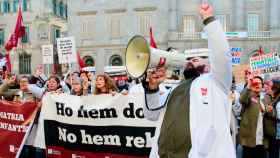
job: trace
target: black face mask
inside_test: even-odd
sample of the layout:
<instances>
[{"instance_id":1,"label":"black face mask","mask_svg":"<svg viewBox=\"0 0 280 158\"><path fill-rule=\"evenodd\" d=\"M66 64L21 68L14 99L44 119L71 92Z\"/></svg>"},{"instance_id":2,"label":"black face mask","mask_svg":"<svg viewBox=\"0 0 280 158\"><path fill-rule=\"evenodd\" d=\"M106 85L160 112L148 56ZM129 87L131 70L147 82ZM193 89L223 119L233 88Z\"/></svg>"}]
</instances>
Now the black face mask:
<instances>
[{"instance_id":1,"label":"black face mask","mask_svg":"<svg viewBox=\"0 0 280 158\"><path fill-rule=\"evenodd\" d=\"M185 79L194 79L198 77L202 74L204 73L205 65L201 65L197 67L194 67L193 64L189 63L184 71L184 75Z\"/></svg>"}]
</instances>

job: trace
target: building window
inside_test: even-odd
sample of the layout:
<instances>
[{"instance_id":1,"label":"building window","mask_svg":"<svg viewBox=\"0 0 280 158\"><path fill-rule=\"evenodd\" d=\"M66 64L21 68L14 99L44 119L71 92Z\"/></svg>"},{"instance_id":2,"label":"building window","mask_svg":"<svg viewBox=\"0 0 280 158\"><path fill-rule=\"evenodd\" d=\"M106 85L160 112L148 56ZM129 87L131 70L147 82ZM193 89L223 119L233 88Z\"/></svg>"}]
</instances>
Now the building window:
<instances>
[{"instance_id":1,"label":"building window","mask_svg":"<svg viewBox=\"0 0 280 158\"><path fill-rule=\"evenodd\" d=\"M139 33L145 36L149 36L149 29L152 25L152 16L149 14L143 14L139 15L139 22L138 27L139 27L138 31L141 32Z\"/></svg>"},{"instance_id":2,"label":"building window","mask_svg":"<svg viewBox=\"0 0 280 158\"><path fill-rule=\"evenodd\" d=\"M10 12L10 3L6 0L3 2L3 12L6 13Z\"/></svg>"},{"instance_id":3,"label":"building window","mask_svg":"<svg viewBox=\"0 0 280 158\"><path fill-rule=\"evenodd\" d=\"M53 12L56 16L57 14L57 4L56 0L52 0L53 10Z\"/></svg>"},{"instance_id":4,"label":"building window","mask_svg":"<svg viewBox=\"0 0 280 158\"><path fill-rule=\"evenodd\" d=\"M183 21L182 19L183 23L183 29L182 27L184 33L185 32L191 33L195 32L195 20L194 16L183 16Z\"/></svg>"},{"instance_id":5,"label":"building window","mask_svg":"<svg viewBox=\"0 0 280 158\"><path fill-rule=\"evenodd\" d=\"M111 22L109 26L110 26L110 30L111 38L120 38L121 36L121 30L120 26L121 24L121 20L120 16L116 15L118 16L112 15L111 18Z\"/></svg>"},{"instance_id":6,"label":"building window","mask_svg":"<svg viewBox=\"0 0 280 158\"><path fill-rule=\"evenodd\" d=\"M19 73L22 74L30 74L31 72L31 55L30 55L25 52L19 55Z\"/></svg>"},{"instance_id":7,"label":"building window","mask_svg":"<svg viewBox=\"0 0 280 158\"><path fill-rule=\"evenodd\" d=\"M88 23L87 20L83 20L81 23L81 34L82 36L86 36L87 34L87 27Z\"/></svg>"},{"instance_id":8,"label":"building window","mask_svg":"<svg viewBox=\"0 0 280 158\"><path fill-rule=\"evenodd\" d=\"M85 16L80 18L82 19L81 22L81 36L84 38L89 38L93 39L95 35L95 17L93 16Z\"/></svg>"},{"instance_id":9,"label":"building window","mask_svg":"<svg viewBox=\"0 0 280 158\"><path fill-rule=\"evenodd\" d=\"M247 21L247 26L248 32L252 32L259 31L259 21L260 23L259 19L259 15L257 14L248 14Z\"/></svg>"},{"instance_id":10,"label":"building window","mask_svg":"<svg viewBox=\"0 0 280 158\"><path fill-rule=\"evenodd\" d=\"M4 39L5 41L4 37L5 39L4 34L4 29L0 29L0 46L3 46L4 44Z\"/></svg>"},{"instance_id":11,"label":"building window","mask_svg":"<svg viewBox=\"0 0 280 158\"><path fill-rule=\"evenodd\" d=\"M22 5L23 11L27 11L28 9L28 4L27 0L22 0Z\"/></svg>"},{"instance_id":12,"label":"building window","mask_svg":"<svg viewBox=\"0 0 280 158\"><path fill-rule=\"evenodd\" d=\"M57 42L57 38L60 38L61 36L61 32L59 27L53 26L52 31L52 39L54 44L58 43Z\"/></svg>"},{"instance_id":13,"label":"building window","mask_svg":"<svg viewBox=\"0 0 280 158\"><path fill-rule=\"evenodd\" d=\"M63 2L60 2L59 5L59 16L62 17L64 16L64 7Z\"/></svg>"},{"instance_id":14,"label":"building window","mask_svg":"<svg viewBox=\"0 0 280 158\"><path fill-rule=\"evenodd\" d=\"M65 5L65 9L64 12L65 10L64 17L66 20L68 17L68 7L69 6Z\"/></svg>"},{"instance_id":15,"label":"building window","mask_svg":"<svg viewBox=\"0 0 280 158\"><path fill-rule=\"evenodd\" d=\"M52 0L53 7L53 11L54 15L59 16L64 14L60 12L63 12L63 2L58 2L58 0Z\"/></svg>"},{"instance_id":16,"label":"building window","mask_svg":"<svg viewBox=\"0 0 280 158\"><path fill-rule=\"evenodd\" d=\"M16 12L18 11L18 8L19 0L14 0L13 3L13 11Z\"/></svg>"},{"instance_id":17,"label":"building window","mask_svg":"<svg viewBox=\"0 0 280 158\"><path fill-rule=\"evenodd\" d=\"M226 30L227 32L227 20L226 15L216 15L215 17L221 24L225 32Z\"/></svg>"},{"instance_id":18,"label":"building window","mask_svg":"<svg viewBox=\"0 0 280 158\"><path fill-rule=\"evenodd\" d=\"M22 40L21 38L22 43L28 43L29 41L29 27L27 26L25 26L25 34L22 38Z\"/></svg>"},{"instance_id":19,"label":"building window","mask_svg":"<svg viewBox=\"0 0 280 158\"><path fill-rule=\"evenodd\" d=\"M110 66L122 66L123 64L123 62L121 56L118 55L114 55L110 57Z\"/></svg>"},{"instance_id":20,"label":"building window","mask_svg":"<svg viewBox=\"0 0 280 158\"><path fill-rule=\"evenodd\" d=\"M90 56L85 56L83 59L85 63L86 66L95 66L95 62L93 58Z\"/></svg>"}]
</instances>

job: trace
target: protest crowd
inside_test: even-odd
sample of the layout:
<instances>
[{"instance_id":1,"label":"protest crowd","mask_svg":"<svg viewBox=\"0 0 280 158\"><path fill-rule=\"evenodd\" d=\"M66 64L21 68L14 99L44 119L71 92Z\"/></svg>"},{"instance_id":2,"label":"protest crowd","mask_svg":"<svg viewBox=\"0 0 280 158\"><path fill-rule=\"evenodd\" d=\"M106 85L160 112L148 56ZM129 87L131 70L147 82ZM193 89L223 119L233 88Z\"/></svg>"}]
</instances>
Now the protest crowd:
<instances>
[{"instance_id":1,"label":"protest crowd","mask_svg":"<svg viewBox=\"0 0 280 158\"><path fill-rule=\"evenodd\" d=\"M142 78L132 78L126 73L116 77L109 72L99 73L82 68L76 71L70 71L66 74L62 75L53 74L49 76L45 76L42 65L38 65L36 70L33 74L21 76L13 74L6 69L5 65L0 71L0 96L2 101L21 102L36 102L38 111L33 118L38 119L41 109L43 105L42 100L47 95L57 95L64 94L82 97L89 96L107 95L109 98L121 95L127 97L134 94L145 96L147 106L143 104L144 118L151 121L160 121L160 126L156 127L155 136L159 137L152 144L150 155L151 158L181 158L185 157L194 158L225 158L229 157L256 158L279 158L280 144L280 77L268 78L255 73L248 69L243 72L245 77L243 83L236 83L235 78L231 71L227 71L227 60L222 61L215 56L211 58L210 53L197 56L190 56L186 58L185 70L182 75L178 74L174 71L170 70L168 66L164 64L159 64L155 67L147 70ZM223 40L223 36L219 37L219 26L212 14L211 6L205 9L205 12L201 11L202 16L205 25L205 29L209 34L213 33L213 38L209 36L209 44L213 52L221 53L228 47L227 41ZM46 157L46 151L28 145L24 145L19 157ZM204 115L203 107L198 103L195 109L192 105L199 101L197 97L202 97L202 106L213 105L217 108L228 106L226 110L221 110L213 109L216 111L215 116ZM190 106L188 110L188 119L196 123L185 123L180 121L180 111L175 111L181 108L186 101ZM196 91L196 85L207 85L209 80L218 95L212 98L208 98L208 93L210 93L210 88L201 88ZM185 128L186 133L172 133L168 132L169 128ZM208 119L212 128L211 119L214 127L222 130L210 133L212 132L207 132ZM200 143L197 137L204 137L212 144L208 144L204 142ZM172 109L176 119L170 118L173 122L164 117L171 117ZM214 64L210 63L210 69L207 65L208 55ZM222 106L218 105L219 99L224 101ZM180 136L185 136L187 133L187 142ZM212 150L220 150L225 152L217 152L214 154ZM213 71L213 75L207 76L208 72L212 73L212 69L217 71ZM190 91L185 93L187 86ZM213 28L218 30L214 34ZM199 92L203 96L196 96ZM189 102L186 95L191 98ZM212 40L219 44L213 44ZM191 140L191 145L187 144ZM226 99L222 98L226 95ZM169 154L173 152L173 156ZM171 103L174 109L171 108ZM192 116L199 114L199 116Z\"/></svg>"}]
</instances>

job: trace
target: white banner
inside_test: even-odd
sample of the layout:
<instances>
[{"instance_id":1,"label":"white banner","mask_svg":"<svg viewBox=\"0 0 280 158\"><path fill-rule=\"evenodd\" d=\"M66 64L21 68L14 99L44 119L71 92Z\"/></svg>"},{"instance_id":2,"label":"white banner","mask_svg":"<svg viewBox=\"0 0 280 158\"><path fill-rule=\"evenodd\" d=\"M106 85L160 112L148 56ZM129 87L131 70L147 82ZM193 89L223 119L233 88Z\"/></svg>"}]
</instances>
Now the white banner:
<instances>
[{"instance_id":1,"label":"white banner","mask_svg":"<svg viewBox=\"0 0 280 158\"><path fill-rule=\"evenodd\" d=\"M76 49L75 41L74 37L68 37L64 38L58 38L57 41L57 45L59 61L60 64L70 63L74 63L77 62Z\"/></svg>"},{"instance_id":2,"label":"white banner","mask_svg":"<svg viewBox=\"0 0 280 158\"><path fill-rule=\"evenodd\" d=\"M144 102L144 95L142 94L125 96L120 94L115 96L107 95L102 95L81 97L64 94L60 94L58 95L48 95L43 98L43 104L40 117L36 141L38 146L47 149L47 153L51 156L55 153L59 153L63 157L71 157L71 154L87 157L97 157L95 158L110 156L125 158L131 156L142 158L146 157L149 155L153 137L155 133L155 128L159 122L152 122L144 118L143 108Z\"/></svg>"},{"instance_id":3,"label":"white banner","mask_svg":"<svg viewBox=\"0 0 280 158\"><path fill-rule=\"evenodd\" d=\"M43 64L52 64L54 63L53 58L53 45L42 45L42 50Z\"/></svg>"}]
</instances>

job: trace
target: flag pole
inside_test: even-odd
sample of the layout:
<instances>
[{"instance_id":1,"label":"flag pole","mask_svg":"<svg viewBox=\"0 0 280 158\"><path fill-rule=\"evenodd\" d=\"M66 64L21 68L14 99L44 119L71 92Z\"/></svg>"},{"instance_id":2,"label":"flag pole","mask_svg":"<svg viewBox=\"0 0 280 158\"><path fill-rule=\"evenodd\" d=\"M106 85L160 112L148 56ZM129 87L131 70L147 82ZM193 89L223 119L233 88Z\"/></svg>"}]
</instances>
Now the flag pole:
<instances>
[{"instance_id":1,"label":"flag pole","mask_svg":"<svg viewBox=\"0 0 280 158\"><path fill-rule=\"evenodd\" d=\"M22 36L20 39L20 53L23 54L24 52L23 44L22 43ZM21 8L22 0L19 0L18 7L18 15L19 13L20 11L21 13ZM23 21L23 18L22 19ZM19 57L19 59L20 59L20 58Z\"/></svg>"}]
</instances>

